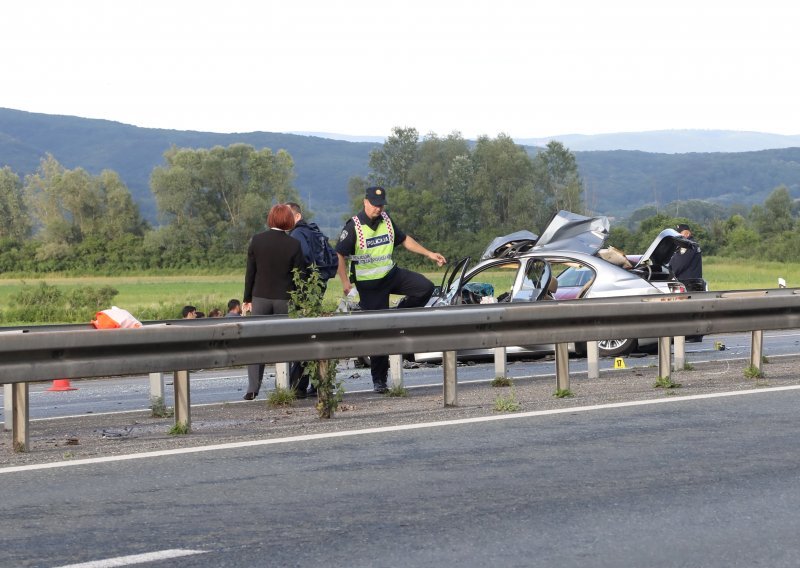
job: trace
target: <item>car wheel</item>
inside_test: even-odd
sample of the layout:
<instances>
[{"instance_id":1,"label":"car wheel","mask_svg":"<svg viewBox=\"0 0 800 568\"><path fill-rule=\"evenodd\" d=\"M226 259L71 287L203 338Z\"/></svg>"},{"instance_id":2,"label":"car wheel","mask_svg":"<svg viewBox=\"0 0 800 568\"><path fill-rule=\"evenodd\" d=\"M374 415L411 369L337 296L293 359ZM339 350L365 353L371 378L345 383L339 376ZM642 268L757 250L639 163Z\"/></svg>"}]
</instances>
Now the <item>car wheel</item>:
<instances>
[{"instance_id":1,"label":"car wheel","mask_svg":"<svg viewBox=\"0 0 800 568\"><path fill-rule=\"evenodd\" d=\"M612 339L602 340L598 342L599 354L600 357L615 357L628 354L635 349L637 343L635 339L628 338L630 339Z\"/></svg>"}]
</instances>

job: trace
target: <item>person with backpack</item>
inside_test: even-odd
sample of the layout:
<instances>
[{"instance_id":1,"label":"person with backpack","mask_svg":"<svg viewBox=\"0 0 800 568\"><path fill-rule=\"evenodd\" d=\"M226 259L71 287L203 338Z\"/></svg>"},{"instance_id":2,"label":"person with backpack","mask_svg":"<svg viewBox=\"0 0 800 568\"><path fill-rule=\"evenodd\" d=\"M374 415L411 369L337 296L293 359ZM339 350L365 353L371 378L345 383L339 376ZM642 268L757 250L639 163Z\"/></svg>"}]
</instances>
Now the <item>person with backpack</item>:
<instances>
[{"instance_id":1,"label":"person with backpack","mask_svg":"<svg viewBox=\"0 0 800 568\"><path fill-rule=\"evenodd\" d=\"M286 204L292 211L295 219L295 228L288 234L300 242L303 255L310 271L312 266L316 266L319 274L323 297L327 288L327 281L337 274L338 262L338 256L329 243L327 236L323 234L316 223L306 221L303 216L301 206L293 201ZM316 395L316 388L310 384L310 377L305 373L306 366L305 362L295 361L290 364L290 385L298 399Z\"/></svg>"},{"instance_id":2,"label":"person with backpack","mask_svg":"<svg viewBox=\"0 0 800 568\"><path fill-rule=\"evenodd\" d=\"M316 266L320 276L323 296L327 287L327 281L337 274L338 262L338 256L330 244L327 236L323 234L316 223L309 223L304 219L300 205L293 202L286 203L294 214L295 226L289 234L300 242L301 248L308 267Z\"/></svg>"}]
</instances>

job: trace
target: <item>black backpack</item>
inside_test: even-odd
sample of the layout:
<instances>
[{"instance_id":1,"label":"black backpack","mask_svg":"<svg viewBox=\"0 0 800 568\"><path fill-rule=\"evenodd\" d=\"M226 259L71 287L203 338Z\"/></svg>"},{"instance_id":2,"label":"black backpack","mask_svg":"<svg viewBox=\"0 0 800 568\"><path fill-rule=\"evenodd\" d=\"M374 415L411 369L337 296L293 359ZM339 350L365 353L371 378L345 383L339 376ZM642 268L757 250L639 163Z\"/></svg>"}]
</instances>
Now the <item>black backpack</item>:
<instances>
[{"instance_id":1,"label":"black backpack","mask_svg":"<svg viewBox=\"0 0 800 568\"><path fill-rule=\"evenodd\" d=\"M309 246L311 258L307 260L316 265L321 278L326 281L336 275L338 266L338 258L336 252L331 246L327 237L323 234L315 223L306 223L296 227L292 233L293 237L299 233Z\"/></svg>"}]
</instances>

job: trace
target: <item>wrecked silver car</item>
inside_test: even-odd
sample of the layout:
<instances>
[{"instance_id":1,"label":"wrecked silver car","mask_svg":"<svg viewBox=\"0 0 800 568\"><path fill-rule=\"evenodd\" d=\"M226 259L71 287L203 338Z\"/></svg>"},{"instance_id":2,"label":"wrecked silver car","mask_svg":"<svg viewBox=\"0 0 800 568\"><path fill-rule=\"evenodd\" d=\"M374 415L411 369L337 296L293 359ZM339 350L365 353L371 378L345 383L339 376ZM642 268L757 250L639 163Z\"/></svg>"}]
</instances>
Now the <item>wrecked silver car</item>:
<instances>
[{"instance_id":1,"label":"wrecked silver car","mask_svg":"<svg viewBox=\"0 0 800 568\"><path fill-rule=\"evenodd\" d=\"M559 301L684 292L685 288L673 275L668 264L677 247L687 246L687 240L673 229L663 230L641 256L627 257L617 250L605 247L609 229L607 217L588 217L561 210L540 235L522 231L494 239L486 249L477 263L471 266L471 258L465 258L454 264L435 291L427 306L434 306L507 302ZM654 338L608 339L599 343L601 356L617 356L629 353L640 344L655 342ZM508 354L521 353L541 354L553 351L553 344L517 346L508 349ZM490 355L490 350L459 352L460 357ZM572 346L577 353L585 353L585 344ZM417 354L417 360L429 359L432 354Z\"/></svg>"}]
</instances>

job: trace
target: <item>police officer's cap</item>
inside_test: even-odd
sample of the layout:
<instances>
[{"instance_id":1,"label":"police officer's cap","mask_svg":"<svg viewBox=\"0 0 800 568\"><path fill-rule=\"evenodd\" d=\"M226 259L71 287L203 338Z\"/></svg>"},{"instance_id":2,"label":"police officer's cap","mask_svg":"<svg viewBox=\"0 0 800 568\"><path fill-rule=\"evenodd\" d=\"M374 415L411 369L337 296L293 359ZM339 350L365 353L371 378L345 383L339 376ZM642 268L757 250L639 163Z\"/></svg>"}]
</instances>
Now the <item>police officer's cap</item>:
<instances>
[{"instance_id":1,"label":"police officer's cap","mask_svg":"<svg viewBox=\"0 0 800 568\"><path fill-rule=\"evenodd\" d=\"M366 189L366 193L365 197L372 205L377 207L382 206L386 204L386 192L384 188L379 186L371 186Z\"/></svg>"}]
</instances>

